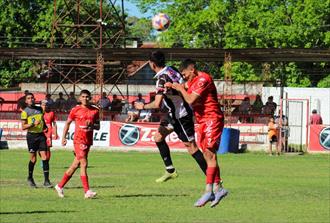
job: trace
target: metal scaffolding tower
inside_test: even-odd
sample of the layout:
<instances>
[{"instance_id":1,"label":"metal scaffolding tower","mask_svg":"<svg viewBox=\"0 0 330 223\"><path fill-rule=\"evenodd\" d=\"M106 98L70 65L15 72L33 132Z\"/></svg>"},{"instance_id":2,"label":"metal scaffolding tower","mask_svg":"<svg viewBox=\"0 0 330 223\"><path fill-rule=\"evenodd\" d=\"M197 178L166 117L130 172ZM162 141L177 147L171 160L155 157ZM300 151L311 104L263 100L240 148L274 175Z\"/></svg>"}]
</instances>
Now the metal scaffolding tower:
<instances>
[{"instance_id":1,"label":"metal scaffolding tower","mask_svg":"<svg viewBox=\"0 0 330 223\"><path fill-rule=\"evenodd\" d=\"M64 59L48 60L47 92L52 94L60 88L68 95L68 91L64 84L69 84L71 91L81 90L80 85L84 83L93 83L95 87L93 93L101 94L104 90L110 93L110 90L104 88L105 83L116 85L125 74L125 64L112 58L108 61L104 60L101 50L105 48L125 48L125 24L124 1L122 0L119 3L115 0L110 0L105 2L101 0L95 1L69 0L58 1L54 0L53 7L53 15L50 47L55 49L60 48L69 48L67 49L82 48L97 49L94 60L78 57L71 59L62 58ZM59 83L54 89L50 89L50 82Z\"/></svg>"}]
</instances>

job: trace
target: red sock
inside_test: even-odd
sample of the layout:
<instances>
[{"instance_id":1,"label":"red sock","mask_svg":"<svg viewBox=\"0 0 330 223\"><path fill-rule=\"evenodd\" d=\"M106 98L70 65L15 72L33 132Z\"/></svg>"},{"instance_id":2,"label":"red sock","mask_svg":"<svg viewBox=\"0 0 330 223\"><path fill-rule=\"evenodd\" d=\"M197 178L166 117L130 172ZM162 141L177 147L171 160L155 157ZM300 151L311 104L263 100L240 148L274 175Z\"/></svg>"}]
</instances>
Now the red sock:
<instances>
[{"instance_id":1,"label":"red sock","mask_svg":"<svg viewBox=\"0 0 330 223\"><path fill-rule=\"evenodd\" d=\"M216 167L216 172L214 182L215 183L219 184L217 183L221 182L220 171L220 170L219 166Z\"/></svg>"},{"instance_id":2,"label":"red sock","mask_svg":"<svg viewBox=\"0 0 330 223\"><path fill-rule=\"evenodd\" d=\"M58 185L60 188L63 188L68 181L69 181L72 176L70 176L65 173L64 174L64 175L61 181Z\"/></svg>"},{"instance_id":3,"label":"red sock","mask_svg":"<svg viewBox=\"0 0 330 223\"><path fill-rule=\"evenodd\" d=\"M206 174L206 184L213 184L214 182L216 171L216 167L207 167Z\"/></svg>"},{"instance_id":4,"label":"red sock","mask_svg":"<svg viewBox=\"0 0 330 223\"><path fill-rule=\"evenodd\" d=\"M81 180L84 190L85 194L89 189L88 176L87 175L85 176L80 176Z\"/></svg>"}]
</instances>

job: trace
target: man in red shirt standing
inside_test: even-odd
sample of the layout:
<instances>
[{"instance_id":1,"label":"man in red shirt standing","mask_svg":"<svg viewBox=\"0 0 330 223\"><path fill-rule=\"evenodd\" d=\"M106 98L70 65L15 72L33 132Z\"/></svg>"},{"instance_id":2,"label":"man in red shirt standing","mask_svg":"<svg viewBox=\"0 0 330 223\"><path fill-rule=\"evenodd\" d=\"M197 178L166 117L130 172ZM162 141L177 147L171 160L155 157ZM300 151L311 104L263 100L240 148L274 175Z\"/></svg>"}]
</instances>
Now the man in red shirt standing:
<instances>
[{"instance_id":1,"label":"man in red shirt standing","mask_svg":"<svg viewBox=\"0 0 330 223\"><path fill-rule=\"evenodd\" d=\"M186 80L186 86L176 83L174 83L170 86L180 92L184 98L186 102L192 106L198 127L198 138L200 147L207 163L206 180L206 192L194 205L197 207L203 207L207 202L211 201L211 207L215 207L220 201L224 197L228 194L228 191L222 187L222 182L220 176L220 171L217 159L217 153L224 124L224 117L217 100L217 91L214 83L210 75L196 70L194 61L189 59L182 61L180 70Z\"/></svg>"},{"instance_id":2,"label":"man in red shirt standing","mask_svg":"<svg viewBox=\"0 0 330 223\"><path fill-rule=\"evenodd\" d=\"M323 123L322 117L318 114L317 115L317 110L315 109L312 110L312 115L310 117L310 124L313 125L322 125Z\"/></svg>"},{"instance_id":3,"label":"man in red shirt standing","mask_svg":"<svg viewBox=\"0 0 330 223\"><path fill-rule=\"evenodd\" d=\"M93 143L93 131L94 129L98 130L100 127L99 115L99 111L97 108L90 105L91 93L87 90L82 90L79 97L80 104L73 108L70 113L67 121L64 127L62 139L62 144L64 147L67 143L66 136L70 125L73 120L75 122L74 147L75 157L71 165L64 174L64 175L60 183L55 186L57 192L59 197L64 197L63 188L70 179L78 167L80 167L80 175L85 194L85 198L92 198L96 196L96 192L91 191L89 188L88 178L87 173L88 155L90 148Z\"/></svg>"}]
</instances>

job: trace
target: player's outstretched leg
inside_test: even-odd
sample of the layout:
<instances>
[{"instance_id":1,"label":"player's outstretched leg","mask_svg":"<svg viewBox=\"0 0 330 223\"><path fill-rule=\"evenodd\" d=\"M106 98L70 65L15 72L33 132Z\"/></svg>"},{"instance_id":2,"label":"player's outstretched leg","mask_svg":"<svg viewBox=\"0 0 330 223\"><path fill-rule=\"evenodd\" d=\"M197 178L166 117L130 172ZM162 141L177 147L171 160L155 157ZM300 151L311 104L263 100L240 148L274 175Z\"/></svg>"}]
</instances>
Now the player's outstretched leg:
<instances>
[{"instance_id":1,"label":"player's outstretched leg","mask_svg":"<svg viewBox=\"0 0 330 223\"><path fill-rule=\"evenodd\" d=\"M178 174L172 163L170 151L168 146L165 140L163 140L159 142L156 142L156 144L160 152L160 154L162 158L166 168L166 171L164 175L157 179L156 180L157 183L165 182L170 179L174 179L178 177Z\"/></svg>"},{"instance_id":2,"label":"player's outstretched leg","mask_svg":"<svg viewBox=\"0 0 330 223\"><path fill-rule=\"evenodd\" d=\"M160 183L165 182L170 179L174 179L178 177L178 174L176 170L174 168L174 172L171 173L167 171L165 171L164 175L157 179L156 180L157 183Z\"/></svg>"},{"instance_id":3,"label":"player's outstretched leg","mask_svg":"<svg viewBox=\"0 0 330 223\"><path fill-rule=\"evenodd\" d=\"M64 196L63 188L59 187L58 183L57 185L54 186L56 187L54 187L57 192L58 196L61 198L65 197Z\"/></svg>"}]
</instances>

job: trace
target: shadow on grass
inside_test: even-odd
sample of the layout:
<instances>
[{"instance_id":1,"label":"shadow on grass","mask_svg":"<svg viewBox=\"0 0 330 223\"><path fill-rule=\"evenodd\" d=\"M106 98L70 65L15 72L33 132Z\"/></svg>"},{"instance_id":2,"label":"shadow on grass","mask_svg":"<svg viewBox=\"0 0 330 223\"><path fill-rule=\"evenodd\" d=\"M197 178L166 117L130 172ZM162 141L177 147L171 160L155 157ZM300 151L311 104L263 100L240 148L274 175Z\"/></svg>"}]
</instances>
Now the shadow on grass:
<instances>
[{"instance_id":1,"label":"shadow on grass","mask_svg":"<svg viewBox=\"0 0 330 223\"><path fill-rule=\"evenodd\" d=\"M23 211L19 212L21 211L13 212L0 212L0 215L4 215L19 214L40 214L55 213L64 213L77 212L75 211L64 210L62 211L43 211L39 210L41 211Z\"/></svg>"},{"instance_id":2,"label":"shadow on grass","mask_svg":"<svg viewBox=\"0 0 330 223\"><path fill-rule=\"evenodd\" d=\"M102 185L96 186L96 185L91 187L94 189L95 188L113 188L116 186L108 185ZM65 189L81 189L84 187L80 186L68 186L70 187L65 187Z\"/></svg>"},{"instance_id":3,"label":"shadow on grass","mask_svg":"<svg viewBox=\"0 0 330 223\"><path fill-rule=\"evenodd\" d=\"M120 198L128 198L133 197L131 198L142 197L185 197L189 195L186 194L133 194L129 195L116 195L111 197Z\"/></svg>"}]
</instances>

